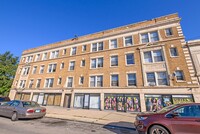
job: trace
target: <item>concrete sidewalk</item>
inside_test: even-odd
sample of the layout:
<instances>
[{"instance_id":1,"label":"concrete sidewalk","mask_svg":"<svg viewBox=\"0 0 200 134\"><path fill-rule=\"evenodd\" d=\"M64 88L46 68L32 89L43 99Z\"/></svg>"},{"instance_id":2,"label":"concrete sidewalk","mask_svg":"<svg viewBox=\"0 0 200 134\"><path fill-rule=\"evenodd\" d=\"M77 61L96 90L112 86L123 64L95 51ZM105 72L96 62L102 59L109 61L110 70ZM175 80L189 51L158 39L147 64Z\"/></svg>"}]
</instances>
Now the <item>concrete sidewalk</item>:
<instances>
[{"instance_id":1,"label":"concrete sidewalk","mask_svg":"<svg viewBox=\"0 0 200 134\"><path fill-rule=\"evenodd\" d=\"M70 120L86 122L91 123L101 124L103 125L120 127L124 127L132 129L134 129L134 127L133 122L134 124L136 114L134 113L129 113L110 111L101 111L97 110L75 109L68 109L60 107L50 106L46 106L47 112L46 117L57 118Z\"/></svg>"}]
</instances>

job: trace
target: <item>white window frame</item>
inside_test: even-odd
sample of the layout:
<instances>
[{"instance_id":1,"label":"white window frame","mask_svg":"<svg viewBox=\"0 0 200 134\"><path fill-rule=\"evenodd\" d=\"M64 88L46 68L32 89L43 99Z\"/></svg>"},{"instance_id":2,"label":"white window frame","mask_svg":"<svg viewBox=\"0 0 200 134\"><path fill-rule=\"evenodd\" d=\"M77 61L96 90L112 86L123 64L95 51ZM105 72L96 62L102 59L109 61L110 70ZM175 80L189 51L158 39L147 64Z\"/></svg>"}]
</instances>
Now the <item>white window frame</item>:
<instances>
[{"instance_id":1,"label":"white window frame","mask_svg":"<svg viewBox=\"0 0 200 134\"><path fill-rule=\"evenodd\" d=\"M114 39L110 39L109 42L109 49L114 49L118 48L118 39L116 38ZM116 40L116 47L112 48L112 41L115 40Z\"/></svg>"},{"instance_id":2,"label":"white window frame","mask_svg":"<svg viewBox=\"0 0 200 134\"><path fill-rule=\"evenodd\" d=\"M32 74L36 74L37 70L37 66L33 66Z\"/></svg>"},{"instance_id":3,"label":"white window frame","mask_svg":"<svg viewBox=\"0 0 200 134\"><path fill-rule=\"evenodd\" d=\"M64 69L65 63L63 62L61 62L60 67L60 69Z\"/></svg>"},{"instance_id":4,"label":"white window frame","mask_svg":"<svg viewBox=\"0 0 200 134\"><path fill-rule=\"evenodd\" d=\"M34 83L34 79L30 79L29 82L28 88L33 88ZM30 87L30 84L32 84L32 87Z\"/></svg>"},{"instance_id":5,"label":"white window frame","mask_svg":"<svg viewBox=\"0 0 200 134\"><path fill-rule=\"evenodd\" d=\"M35 88L39 88L41 87L41 83L42 79L40 78L38 79L37 79L36 83ZM40 79L40 86L38 87L37 86L39 82Z\"/></svg>"},{"instance_id":6,"label":"white window frame","mask_svg":"<svg viewBox=\"0 0 200 134\"><path fill-rule=\"evenodd\" d=\"M166 37L170 37L174 35L172 27L168 27L170 28L165 28L165 35ZM167 29L170 29L171 31L171 35L167 35Z\"/></svg>"},{"instance_id":7,"label":"white window frame","mask_svg":"<svg viewBox=\"0 0 200 134\"><path fill-rule=\"evenodd\" d=\"M20 80L19 85L18 87L24 89L26 86L26 80ZM21 83L22 83L22 84L21 85Z\"/></svg>"},{"instance_id":8,"label":"white window frame","mask_svg":"<svg viewBox=\"0 0 200 134\"><path fill-rule=\"evenodd\" d=\"M69 66L68 71L74 71L75 70L75 66L76 62L75 60L71 60L70 62L69 60ZM74 62L74 69L72 70L70 69L71 63L72 62Z\"/></svg>"},{"instance_id":9,"label":"white window frame","mask_svg":"<svg viewBox=\"0 0 200 134\"><path fill-rule=\"evenodd\" d=\"M96 58L91 58L90 61L90 69L92 69L103 68L104 64L104 57L94 57ZM103 61L103 66L102 67L98 67L98 63L99 59L102 59ZM96 60L96 63L95 68L92 68L92 60Z\"/></svg>"},{"instance_id":10,"label":"white window frame","mask_svg":"<svg viewBox=\"0 0 200 134\"><path fill-rule=\"evenodd\" d=\"M143 33L140 34L140 40L141 44L145 44L147 43L156 42L160 41L160 37L159 32L158 30L154 30L156 31L152 31ZM152 33L156 32L157 32L158 36L158 41L152 41L151 38L150 34ZM142 36L143 34L147 34L148 36L148 42L144 42L144 43L142 41Z\"/></svg>"},{"instance_id":11,"label":"white window frame","mask_svg":"<svg viewBox=\"0 0 200 134\"><path fill-rule=\"evenodd\" d=\"M118 73L114 73L110 75L110 87L120 87L120 82L119 84L120 80L119 75ZM118 86L112 86L112 76L114 75L118 75Z\"/></svg>"},{"instance_id":12,"label":"white window frame","mask_svg":"<svg viewBox=\"0 0 200 134\"><path fill-rule=\"evenodd\" d=\"M86 63L86 61L87 60L83 59L81 61L80 67L81 67L85 67ZM85 65L83 66L83 60L85 63Z\"/></svg>"},{"instance_id":13,"label":"white window frame","mask_svg":"<svg viewBox=\"0 0 200 134\"><path fill-rule=\"evenodd\" d=\"M163 52L163 50L161 49L155 49L157 50L145 51L143 52L143 63L148 64L154 63L158 63L165 62L165 58ZM155 62L154 57L154 51L161 51L161 53L163 61ZM144 53L146 52L150 52L151 54L151 56L152 62L145 62L145 60Z\"/></svg>"},{"instance_id":14,"label":"white window frame","mask_svg":"<svg viewBox=\"0 0 200 134\"><path fill-rule=\"evenodd\" d=\"M105 50L104 49L104 42L102 41L94 43L91 44L91 52L96 52ZM93 51L93 44L97 44L97 50L95 51ZM101 50L99 50L99 46L101 42L103 46L103 49Z\"/></svg>"},{"instance_id":15,"label":"white window frame","mask_svg":"<svg viewBox=\"0 0 200 134\"><path fill-rule=\"evenodd\" d=\"M59 50L55 50L57 51L52 51L50 55L50 59L54 59L59 57Z\"/></svg>"},{"instance_id":16,"label":"white window frame","mask_svg":"<svg viewBox=\"0 0 200 134\"><path fill-rule=\"evenodd\" d=\"M35 61L40 61L41 54L36 54Z\"/></svg>"},{"instance_id":17,"label":"white window frame","mask_svg":"<svg viewBox=\"0 0 200 134\"><path fill-rule=\"evenodd\" d=\"M47 60L47 54L49 53L45 52L47 53L43 53L42 58L42 60Z\"/></svg>"},{"instance_id":18,"label":"white window frame","mask_svg":"<svg viewBox=\"0 0 200 134\"><path fill-rule=\"evenodd\" d=\"M119 65L119 56L117 55L111 55L110 58L110 67L118 67ZM112 60L111 62L112 57L117 57L117 61L118 65L116 66L112 66Z\"/></svg>"},{"instance_id":19,"label":"white window frame","mask_svg":"<svg viewBox=\"0 0 200 134\"><path fill-rule=\"evenodd\" d=\"M87 45L82 45L82 52L88 51L87 50ZM85 50L84 48L85 46Z\"/></svg>"},{"instance_id":20,"label":"white window frame","mask_svg":"<svg viewBox=\"0 0 200 134\"><path fill-rule=\"evenodd\" d=\"M168 76L166 71L159 71L157 72L147 72L145 73L146 77L145 75L146 79L146 85L148 86L152 86L148 84L147 75L147 73L154 73L155 79L155 85L151 85L154 86L168 86L169 84L169 80L167 76ZM164 72L166 75L166 83L168 84L164 85L159 85L158 78L158 73L163 73Z\"/></svg>"},{"instance_id":21,"label":"white window frame","mask_svg":"<svg viewBox=\"0 0 200 134\"><path fill-rule=\"evenodd\" d=\"M79 79L79 85L83 85L84 83L84 76L80 76ZM81 84L81 78L83 78L83 82Z\"/></svg>"},{"instance_id":22,"label":"white window frame","mask_svg":"<svg viewBox=\"0 0 200 134\"><path fill-rule=\"evenodd\" d=\"M52 63L48 64L47 74L48 73L52 73L56 72L57 68L57 63ZM51 64L51 68L50 70L50 66ZM55 68L55 72L54 70Z\"/></svg>"},{"instance_id":23,"label":"white window frame","mask_svg":"<svg viewBox=\"0 0 200 134\"><path fill-rule=\"evenodd\" d=\"M135 54L132 52L128 52L130 53L125 53L125 58L126 66L128 66L135 65ZM127 61L127 55L129 54L133 54L133 61L134 63L132 64L128 64Z\"/></svg>"},{"instance_id":24,"label":"white window frame","mask_svg":"<svg viewBox=\"0 0 200 134\"><path fill-rule=\"evenodd\" d=\"M77 54L77 47L75 46L76 47L72 47L70 52L70 56L73 56ZM74 54L72 53L75 52Z\"/></svg>"},{"instance_id":25,"label":"white window frame","mask_svg":"<svg viewBox=\"0 0 200 134\"><path fill-rule=\"evenodd\" d=\"M130 36L126 36L123 38L124 47L133 46L134 44L133 38L131 34ZM126 45L126 38L128 38L131 37L132 41L132 44L130 45Z\"/></svg>"},{"instance_id":26,"label":"white window frame","mask_svg":"<svg viewBox=\"0 0 200 134\"><path fill-rule=\"evenodd\" d=\"M65 49L67 48L63 49L62 55L66 55L67 53L67 49Z\"/></svg>"},{"instance_id":27,"label":"white window frame","mask_svg":"<svg viewBox=\"0 0 200 134\"><path fill-rule=\"evenodd\" d=\"M169 51L170 53L170 57L174 57L172 58L176 57L179 57L179 55L177 47L170 47ZM171 49L176 49L177 55L176 56L172 56Z\"/></svg>"},{"instance_id":28,"label":"white window frame","mask_svg":"<svg viewBox=\"0 0 200 134\"><path fill-rule=\"evenodd\" d=\"M137 85L137 76L135 72L130 72L126 73L127 86L128 87L136 87ZM135 76L136 81L136 85L132 86L129 86L129 84L128 79L129 81L128 76L129 75L131 74L134 74Z\"/></svg>"},{"instance_id":29,"label":"white window frame","mask_svg":"<svg viewBox=\"0 0 200 134\"><path fill-rule=\"evenodd\" d=\"M89 78L89 87L92 88L96 88L103 87L104 83L103 81L104 81L103 75L90 75ZM97 77L102 77L102 86L97 86ZM94 87L91 87L90 83L91 81L91 77L95 77L95 82L94 80L95 84L94 82Z\"/></svg>"},{"instance_id":30,"label":"white window frame","mask_svg":"<svg viewBox=\"0 0 200 134\"><path fill-rule=\"evenodd\" d=\"M22 75L24 75L24 76L29 74L30 72L30 66L26 67L25 66L22 70Z\"/></svg>"},{"instance_id":31,"label":"white window frame","mask_svg":"<svg viewBox=\"0 0 200 134\"><path fill-rule=\"evenodd\" d=\"M46 78L45 80L44 87L44 88L51 88L53 87L54 83L54 78ZM53 82L52 87L50 87L50 82L51 84L50 79L52 81L53 79ZM47 79L49 80L47 86L47 87L46 86Z\"/></svg>"},{"instance_id":32,"label":"white window frame","mask_svg":"<svg viewBox=\"0 0 200 134\"><path fill-rule=\"evenodd\" d=\"M66 86L68 88L73 88L74 86L74 77L73 76L69 76L67 77ZM72 87L68 87L69 78L72 78Z\"/></svg>"},{"instance_id":33,"label":"white window frame","mask_svg":"<svg viewBox=\"0 0 200 134\"><path fill-rule=\"evenodd\" d=\"M57 81L57 85L61 85L62 83L62 77L58 77Z\"/></svg>"},{"instance_id":34,"label":"white window frame","mask_svg":"<svg viewBox=\"0 0 200 134\"><path fill-rule=\"evenodd\" d=\"M27 56L26 59L26 63L32 62L33 60L33 55L29 56Z\"/></svg>"},{"instance_id":35,"label":"white window frame","mask_svg":"<svg viewBox=\"0 0 200 134\"><path fill-rule=\"evenodd\" d=\"M45 69L45 65L40 65L39 75L40 74L43 74ZM41 73L41 69L43 68L43 72Z\"/></svg>"}]
</instances>

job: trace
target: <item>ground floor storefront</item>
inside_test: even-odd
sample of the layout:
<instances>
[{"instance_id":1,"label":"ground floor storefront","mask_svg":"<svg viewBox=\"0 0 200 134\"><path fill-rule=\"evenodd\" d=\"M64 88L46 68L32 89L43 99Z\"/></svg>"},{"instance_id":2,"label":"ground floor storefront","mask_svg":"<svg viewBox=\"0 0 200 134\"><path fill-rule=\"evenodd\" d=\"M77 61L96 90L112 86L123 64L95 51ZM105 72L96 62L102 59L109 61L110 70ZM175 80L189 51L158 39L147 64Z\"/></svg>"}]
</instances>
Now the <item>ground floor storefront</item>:
<instances>
[{"instance_id":1,"label":"ground floor storefront","mask_svg":"<svg viewBox=\"0 0 200 134\"><path fill-rule=\"evenodd\" d=\"M172 91L166 90L145 89L141 90L125 90L122 92L123 90L118 91L111 89L113 90L75 90L71 91L67 90L56 90L51 92L47 90L40 91L40 90L35 91L31 90L15 91L11 91L10 95L11 99L24 100L30 100L35 101L44 106L60 106L68 108L94 109L103 110L117 111L122 112L132 112L151 111L155 111L167 106L174 104L182 103L199 102L200 95L195 92L190 91L187 89L169 89ZM199 94L199 89L198 92Z\"/></svg>"}]
</instances>

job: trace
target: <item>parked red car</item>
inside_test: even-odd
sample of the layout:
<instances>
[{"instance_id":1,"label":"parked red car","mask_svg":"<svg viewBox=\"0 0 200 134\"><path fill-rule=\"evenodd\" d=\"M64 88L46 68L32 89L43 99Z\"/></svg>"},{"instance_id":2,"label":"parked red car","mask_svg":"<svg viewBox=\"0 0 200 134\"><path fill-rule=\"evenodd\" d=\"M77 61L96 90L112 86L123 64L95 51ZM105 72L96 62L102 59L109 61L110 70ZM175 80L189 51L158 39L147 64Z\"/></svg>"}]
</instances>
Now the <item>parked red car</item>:
<instances>
[{"instance_id":1,"label":"parked red car","mask_svg":"<svg viewBox=\"0 0 200 134\"><path fill-rule=\"evenodd\" d=\"M156 112L149 112L139 113L136 117L135 126L139 134L200 134L200 103L191 103L189 104L177 104L166 107Z\"/></svg>"}]
</instances>

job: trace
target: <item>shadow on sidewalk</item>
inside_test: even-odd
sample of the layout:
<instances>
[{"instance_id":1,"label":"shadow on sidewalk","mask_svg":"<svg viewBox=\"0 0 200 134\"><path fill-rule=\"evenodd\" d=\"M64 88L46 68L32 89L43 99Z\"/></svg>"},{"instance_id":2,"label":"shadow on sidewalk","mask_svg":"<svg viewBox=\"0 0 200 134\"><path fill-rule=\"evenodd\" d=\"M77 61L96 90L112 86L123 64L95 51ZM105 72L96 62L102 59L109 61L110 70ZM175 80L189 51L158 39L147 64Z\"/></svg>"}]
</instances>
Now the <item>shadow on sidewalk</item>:
<instances>
[{"instance_id":1,"label":"shadow on sidewalk","mask_svg":"<svg viewBox=\"0 0 200 134\"><path fill-rule=\"evenodd\" d=\"M118 134L119 132L122 133L130 133L130 131L136 131L136 130L133 123L129 122L125 122L121 121L122 122L113 122L105 125L102 127L110 131Z\"/></svg>"}]
</instances>

